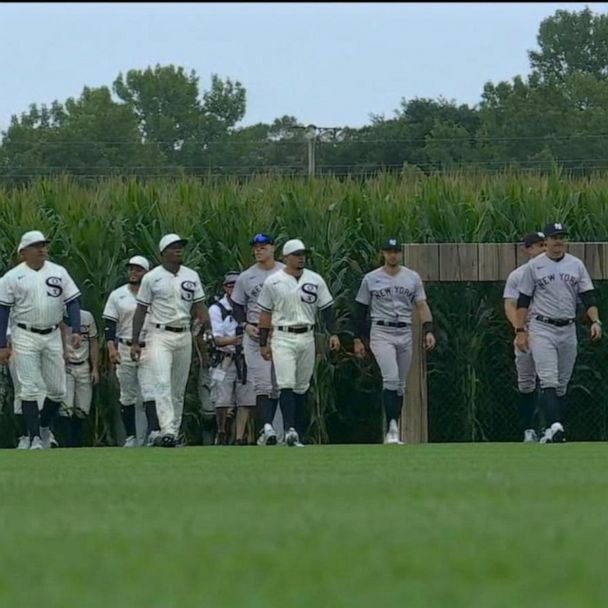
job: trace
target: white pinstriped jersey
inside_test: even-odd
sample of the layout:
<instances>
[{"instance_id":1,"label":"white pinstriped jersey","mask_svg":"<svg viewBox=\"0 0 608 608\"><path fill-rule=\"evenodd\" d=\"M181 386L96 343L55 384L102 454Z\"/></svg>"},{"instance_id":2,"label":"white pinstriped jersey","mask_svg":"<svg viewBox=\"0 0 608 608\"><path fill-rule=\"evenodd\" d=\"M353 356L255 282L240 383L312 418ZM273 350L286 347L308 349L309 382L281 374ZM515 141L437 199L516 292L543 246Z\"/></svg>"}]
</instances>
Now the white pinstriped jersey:
<instances>
[{"instance_id":1,"label":"white pinstriped jersey","mask_svg":"<svg viewBox=\"0 0 608 608\"><path fill-rule=\"evenodd\" d=\"M137 297L137 302L149 308L150 324L158 324L176 327L189 327L191 319L191 310L194 303L203 301L205 296L198 272L184 266L180 267L177 274L173 274L162 266L158 266L144 275Z\"/></svg>"},{"instance_id":2,"label":"white pinstriped jersey","mask_svg":"<svg viewBox=\"0 0 608 608\"><path fill-rule=\"evenodd\" d=\"M266 270L258 265L257 263L241 273L237 279L231 298L236 303L246 308L247 321L250 323L259 323L260 309L257 302L259 294L266 279L286 266L282 263L277 261L272 269Z\"/></svg>"},{"instance_id":3,"label":"white pinstriped jersey","mask_svg":"<svg viewBox=\"0 0 608 608\"><path fill-rule=\"evenodd\" d=\"M90 339L98 337L97 325L93 316L89 311L81 309L81 325L80 329L81 335L81 344L76 350L68 343L66 347L69 362L79 363L88 361L90 356Z\"/></svg>"},{"instance_id":4,"label":"white pinstriped jersey","mask_svg":"<svg viewBox=\"0 0 608 608\"><path fill-rule=\"evenodd\" d=\"M263 311L272 313L272 326L291 326L314 325L316 312L333 305L333 298L323 278L313 271L305 269L299 279L282 269L267 278L258 297L258 304Z\"/></svg>"},{"instance_id":5,"label":"white pinstriped jersey","mask_svg":"<svg viewBox=\"0 0 608 608\"><path fill-rule=\"evenodd\" d=\"M57 264L47 261L37 272L31 268L24 262L10 270L0 279L0 304L11 306L10 321L13 326L19 323L26 324L41 329L45 329L61 323L65 305L80 296L80 291L65 268Z\"/></svg>"},{"instance_id":6,"label":"white pinstriped jersey","mask_svg":"<svg viewBox=\"0 0 608 608\"><path fill-rule=\"evenodd\" d=\"M106 319L116 322L116 338L129 341L132 339L133 318L137 303L136 297L129 288L129 284L125 284L111 292L106 303L102 316ZM146 314L144 325L140 334L140 341L145 341L148 324L149 315Z\"/></svg>"}]
</instances>

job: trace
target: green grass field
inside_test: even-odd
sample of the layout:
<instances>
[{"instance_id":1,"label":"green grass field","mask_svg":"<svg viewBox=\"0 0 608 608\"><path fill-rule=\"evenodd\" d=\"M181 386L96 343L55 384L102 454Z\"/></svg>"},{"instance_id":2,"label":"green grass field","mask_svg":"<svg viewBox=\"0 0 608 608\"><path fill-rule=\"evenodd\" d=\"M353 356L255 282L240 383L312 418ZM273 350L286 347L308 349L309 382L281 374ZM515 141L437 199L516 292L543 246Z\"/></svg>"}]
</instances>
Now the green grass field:
<instances>
[{"instance_id":1,"label":"green grass field","mask_svg":"<svg viewBox=\"0 0 608 608\"><path fill-rule=\"evenodd\" d=\"M518 444L434 444L413 446L329 446L300 449L276 448L92 449L33 452L1 451L0 607L10 608L46 606L60 608L247 606L442 607L607 606L608 488L608 446L604 444L527 445Z\"/></svg>"}]
</instances>

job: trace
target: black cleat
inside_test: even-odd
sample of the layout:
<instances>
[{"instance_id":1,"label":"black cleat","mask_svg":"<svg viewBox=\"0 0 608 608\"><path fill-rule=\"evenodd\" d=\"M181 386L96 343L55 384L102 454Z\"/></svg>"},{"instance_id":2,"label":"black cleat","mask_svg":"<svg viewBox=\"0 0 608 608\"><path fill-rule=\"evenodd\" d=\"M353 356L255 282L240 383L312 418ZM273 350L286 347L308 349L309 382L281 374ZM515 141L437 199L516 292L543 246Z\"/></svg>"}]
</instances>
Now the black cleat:
<instances>
[{"instance_id":1,"label":"black cleat","mask_svg":"<svg viewBox=\"0 0 608 608\"><path fill-rule=\"evenodd\" d=\"M167 434L167 435L162 436L160 440L160 445L161 447L170 448L175 448L177 444L176 438L172 435Z\"/></svg>"}]
</instances>

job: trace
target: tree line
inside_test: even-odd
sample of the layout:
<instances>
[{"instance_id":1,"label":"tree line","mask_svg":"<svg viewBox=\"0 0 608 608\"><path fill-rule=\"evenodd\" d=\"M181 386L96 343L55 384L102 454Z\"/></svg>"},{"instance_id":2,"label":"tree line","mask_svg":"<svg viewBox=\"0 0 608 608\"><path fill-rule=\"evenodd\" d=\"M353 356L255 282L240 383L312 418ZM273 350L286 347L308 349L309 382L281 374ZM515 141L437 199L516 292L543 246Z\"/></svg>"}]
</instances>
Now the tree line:
<instances>
[{"instance_id":1,"label":"tree line","mask_svg":"<svg viewBox=\"0 0 608 608\"><path fill-rule=\"evenodd\" d=\"M584 173L608 167L608 15L595 14L588 8L578 12L560 10L540 23L537 39L539 49L529 51L530 74L498 83L486 82L478 105L470 106L442 98L402 99L393 116L371 115L369 124L359 128L310 129L293 116L281 116L270 124L260 123L245 127L238 126L246 111L246 88L239 82L213 75L207 89L203 89L198 74L173 65L133 69L118 75L111 86L85 87L79 97L44 105L32 104L26 112L13 116L0 144L0 180L19 183L41 175L64 173L87 177L131 174L142 176L199 175L307 174L312 142L317 174L366 175L381 171L421 170L425 172L468 169L494 171L510 168L542 170L557 166Z\"/></svg>"}]
</instances>

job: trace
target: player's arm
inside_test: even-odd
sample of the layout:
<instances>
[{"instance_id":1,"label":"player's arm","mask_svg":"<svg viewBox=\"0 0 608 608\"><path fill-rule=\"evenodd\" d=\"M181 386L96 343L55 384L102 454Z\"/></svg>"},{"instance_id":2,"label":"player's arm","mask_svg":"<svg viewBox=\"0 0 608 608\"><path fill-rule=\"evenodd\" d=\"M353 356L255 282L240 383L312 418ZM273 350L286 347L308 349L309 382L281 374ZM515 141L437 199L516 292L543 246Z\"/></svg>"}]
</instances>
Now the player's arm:
<instances>
[{"instance_id":1,"label":"player's arm","mask_svg":"<svg viewBox=\"0 0 608 608\"><path fill-rule=\"evenodd\" d=\"M108 299L102 314L102 316L104 323L104 335L110 361L113 365L120 364L120 359L117 344L116 336L118 320L118 311L115 303L114 294L111 294Z\"/></svg>"},{"instance_id":2,"label":"player's arm","mask_svg":"<svg viewBox=\"0 0 608 608\"><path fill-rule=\"evenodd\" d=\"M140 336L144 323L147 312L147 305L138 302L135 310L133 318L132 335L132 339L133 345L139 345L140 340Z\"/></svg>"},{"instance_id":3,"label":"player's arm","mask_svg":"<svg viewBox=\"0 0 608 608\"><path fill-rule=\"evenodd\" d=\"M602 337L602 325L599 316L594 287L589 274L584 264L581 264L581 274L578 286L579 296L585 307L587 314L591 321L591 339L595 341Z\"/></svg>"},{"instance_id":4,"label":"player's arm","mask_svg":"<svg viewBox=\"0 0 608 608\"><path fill-rule=\"evenodd\" d=\"M340 350L340 340L337 334L335 333L336 329L334 306L334 300L325 281L321 277L318 292L318 306L325 325L330 335L329 342L329 346L330 350Z\"/></svg>"},{"instance_id":5,"label":"player's arm","mask_svg":"<svg viewBox=\"0 0 608 608\"><path fill-rule=\"evenodd\" d=\"M100 379L99 374L99 341L97 336L90 338L89 342L91 371L91 377L94 384L98 384Z\"/></svg>"},{"instance_id":6,"label":"player's arm","mask_svg":"<svg viewBox=\"0 0 608 608\"><path fill-rule=\"evenodd\" d=\"M10 313L10 306L4 304L0 304L0 364L8 364L10 353L10 349L8 345L7 331Z\"/></svg>"},{"instance_id":7,"label":"player's arm","mask_svg":"<svg viewBox=\"0 0 608 608\"><path fill-rule=\"evenodd\" d=\"M210 327L210 322L209 311L205 304L203 300L194 303L193 308L194 312L194 316L197 322L203 330Z\"/></svg>"},{"instance_id":8,"label":"player's arm","mask_svg":"<svg viewBox=\"0 0 608 608\"><path fill-rule=\"evenodd\" d=\"M422 327L422 331L425 349L429 351L434 349L436 345L436 341L434 333L433 317L430 308L426 299L422 299L416 302L416 308Z\"/></svg>"},{"instance_id":9,"label":"player's arm","mask_svg":"<svg viewBox=\"0 0 608 608\"><path fill-rule=\"evenodd\" d=\"M517 319L516 315L517 309L517 299L511 298L504 298L504 309L505 315L507 319L515 330L517 326Z\"/></svg>"}]
</instances>

